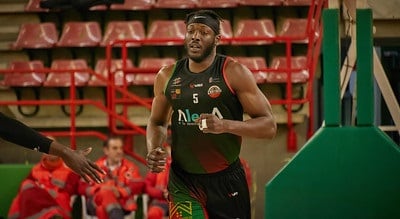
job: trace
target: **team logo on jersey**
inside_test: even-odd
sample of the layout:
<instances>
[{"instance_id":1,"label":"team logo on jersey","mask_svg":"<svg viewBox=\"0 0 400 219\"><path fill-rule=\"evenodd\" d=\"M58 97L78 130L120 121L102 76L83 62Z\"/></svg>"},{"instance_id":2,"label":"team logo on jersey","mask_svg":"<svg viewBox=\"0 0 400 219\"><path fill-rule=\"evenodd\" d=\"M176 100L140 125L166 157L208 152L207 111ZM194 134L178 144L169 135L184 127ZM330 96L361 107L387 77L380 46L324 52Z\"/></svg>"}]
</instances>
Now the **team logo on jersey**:
<instances>
[{"instance_id":1,"label":"team logo on jersey","mask_svg":"<svg viewBox=\"0 0 400 219\"><path fill-rule=\"evenodd\" d=\"M208 96L212 97L210 98L215 98L219 97L222 91L221 88L216 85L211 86L208 90Z\"/></svg>"}]
</instances>

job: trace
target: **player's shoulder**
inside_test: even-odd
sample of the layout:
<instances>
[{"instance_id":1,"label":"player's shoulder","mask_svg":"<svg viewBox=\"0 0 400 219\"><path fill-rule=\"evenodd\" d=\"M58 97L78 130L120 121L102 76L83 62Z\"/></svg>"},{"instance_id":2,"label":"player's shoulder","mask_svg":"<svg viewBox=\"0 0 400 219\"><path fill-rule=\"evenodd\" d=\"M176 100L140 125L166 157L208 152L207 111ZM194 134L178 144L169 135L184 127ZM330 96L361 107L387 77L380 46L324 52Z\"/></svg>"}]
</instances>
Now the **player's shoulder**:
<instances>
[{"instance_id":1,"label":"player's shoulder","mask_svg":"<svg viewBox=\"0 0 400 219\"><path fill-rule=\"evenodd\" d=\"M234 58L229 56L227 57L226 58L224 72L225 72L227 77L230 78L230 77L239 78L247 77L251 76L251 71L244 65Z\"/></svg>"}]
</instances>

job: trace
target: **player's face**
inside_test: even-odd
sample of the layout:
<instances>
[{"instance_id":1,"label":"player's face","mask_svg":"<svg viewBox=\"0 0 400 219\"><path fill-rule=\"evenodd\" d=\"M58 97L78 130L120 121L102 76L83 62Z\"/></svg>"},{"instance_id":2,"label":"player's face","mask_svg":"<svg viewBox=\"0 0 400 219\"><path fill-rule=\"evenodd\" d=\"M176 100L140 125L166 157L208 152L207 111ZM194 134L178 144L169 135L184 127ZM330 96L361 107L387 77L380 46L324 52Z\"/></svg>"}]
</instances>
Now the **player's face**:
<instances>
[{"instance_id":1,"label":"player's face","mask_svg":"<svg viewBox=\"0 0 400 219\"><path fill-rule=\"evenodd\" d=\"M109 164L116 164L120 162L122 160L123 156L123 143L121 139L110 139L107 147L104 148L104 152L107 157L107 162L108 160Z\"/></svg>"},{"instance_id":2,"label":"player's face","mask_svg":"<svg viewBox=\"0 0 400 219\"><path fill-rule=\"evenodd\" d=\"M187 51L187 54L189 58L196 62L201 62L207 57L211 55L216 45L220 35L216 35L212 29L206 25L199 23L192 23L187 26L187 30L185 38L185 47Z\"/></svg>"}]
</instances>

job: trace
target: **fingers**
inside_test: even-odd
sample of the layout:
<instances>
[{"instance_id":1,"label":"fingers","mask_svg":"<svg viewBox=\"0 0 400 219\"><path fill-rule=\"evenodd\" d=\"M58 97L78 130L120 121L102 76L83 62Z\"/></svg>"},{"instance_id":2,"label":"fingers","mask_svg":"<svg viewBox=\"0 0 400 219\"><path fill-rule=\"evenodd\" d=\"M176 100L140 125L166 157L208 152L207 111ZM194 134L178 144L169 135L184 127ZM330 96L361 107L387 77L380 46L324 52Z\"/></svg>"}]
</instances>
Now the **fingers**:
<instances>
[{"instance_id":1,"label":"fingers","mask_svg":"<svg viewBox=\"0 0 400 219\"><path fill-rule=\"evenodd\" d=\"M104 170L103 170L94 163L88 159L86 159L86 162L82 165L81 170L81 174L80 174L84 179L87 182L93 181L97 183L102 183L103 181L100 175L101 174L105 174Z\"/></svg>"},{"instance_id":2,"label":"fingers","mask_svg":"<svg viewBox=\"0 0 400 219\"><path fill-rule=\"evenodd\" d=\"M94 163L90 161L89 162L90 166L96 170L98 172L100 172L102 174L106 174L106 172ZM94 173L98 174L96 172Z\"/></svg>"},{"instance_id":3,"label":"fingers","mask_svg":"<svg viewBox=\"0 0 400 219\"><path fill-rule=\"evenodd\" d=\"M205 119L201 119L199 123L198 124L200 130L203 131L203 130L208 128L207 124L207 120Z\"/></svg>"},{"instance_id":4,"label":"fingers","mask_svg":"<svg viewBox=\"0 0 400 219\"><path fill-rule=\"evenodd\" d=\"M85 148L87 149L82 150L83 155L85 155L85 156L89 154L92 150L92 147L88 147L90 148Z\"/></svg>"},{"instance_id":5,"label":"fingers","mask_svg":"<svg viewBox=\"0 0 400 219\"><path fill-rule=\"evenodd\" d=\"M89 162L89 166L90 165L87 169L87 174L91 179L97 183L102 183L103 181L103 180L99 174L100 173L105 174L103 170L102 170L95 164L91 162Z\"/></svg>"},{"instance_id":6,"label":"fingers","mask_svg":"<svg viewBox=\"0 0 400 219\"><path fill-rule=\"evenodd\" d=\"M165 169L166 165L166 156L156 156L149 154L146 159L147 165L147 166L151 171L152 172L157 172L155 173L161 172Z\"/></svg>"}]
</instances>

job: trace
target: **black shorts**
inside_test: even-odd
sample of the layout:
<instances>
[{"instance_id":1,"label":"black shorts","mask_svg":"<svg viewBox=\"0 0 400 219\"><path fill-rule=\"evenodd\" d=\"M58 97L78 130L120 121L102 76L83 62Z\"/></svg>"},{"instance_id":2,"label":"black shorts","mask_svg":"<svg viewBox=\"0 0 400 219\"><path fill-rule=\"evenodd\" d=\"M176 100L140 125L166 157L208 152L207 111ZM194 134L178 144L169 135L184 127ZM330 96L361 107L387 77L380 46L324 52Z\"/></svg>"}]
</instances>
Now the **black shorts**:
<instances>
[{"instance_id":1,"label":"black shorts","mask_svg":"<svg viewBox=\"0 0 400 219\"><path fill-rule=\"evenodd\" d=\"M251 219L251 212L249 192L244 170L239 159L224 170L210 174L191 174L186 172L173 163L170 170L168 187L170 203L169 209L170 213L170 218L187 218L200 219L205 218L216 219L231 218Z\"/></svg>"}]
</instances>

